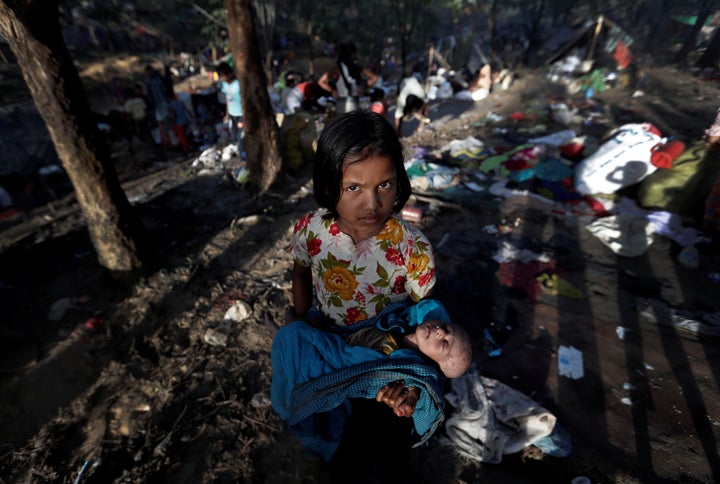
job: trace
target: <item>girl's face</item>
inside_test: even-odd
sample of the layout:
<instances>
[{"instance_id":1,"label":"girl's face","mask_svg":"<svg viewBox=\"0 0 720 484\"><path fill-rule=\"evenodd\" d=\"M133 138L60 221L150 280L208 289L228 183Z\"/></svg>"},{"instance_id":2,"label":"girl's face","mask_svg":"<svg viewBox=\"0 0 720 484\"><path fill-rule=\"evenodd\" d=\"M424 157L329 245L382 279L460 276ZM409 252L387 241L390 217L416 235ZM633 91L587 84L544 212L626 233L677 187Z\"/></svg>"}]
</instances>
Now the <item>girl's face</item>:
<instances>
[{"instance_id":1,"label":"girl's face","mask_svg":"<svg viewBox=\"0 0 720 484\"><path fill-rule=\"evenodd\" d=\"M355 243L376 235L381 231L387 219L392 213L397 193L396 172L390 156L380 156L371 156L363 160L346 165L343 170L340 199L337 204L338 224L341 230L352 237Z\"/></svg>"}]
</instances>

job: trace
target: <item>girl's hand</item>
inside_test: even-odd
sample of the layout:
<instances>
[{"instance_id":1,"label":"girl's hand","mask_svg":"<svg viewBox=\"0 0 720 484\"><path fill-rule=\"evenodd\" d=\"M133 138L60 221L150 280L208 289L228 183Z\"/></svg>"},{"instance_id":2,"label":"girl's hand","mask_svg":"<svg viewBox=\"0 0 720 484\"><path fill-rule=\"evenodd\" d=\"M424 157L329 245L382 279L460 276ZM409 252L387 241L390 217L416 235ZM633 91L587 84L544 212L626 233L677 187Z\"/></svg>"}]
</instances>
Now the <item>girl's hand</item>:
<instances>
[{"instance_id":1,"label":"girl's hand","mask_svg":"<svg viewBox=\"0 0 720 484\"><path fill-rule=\"evenodd\" d=\"M397 380L390 383L381 388L376 397L377 402L382 402L389 406L398 417L410 417L413 415L415 408L420 396L420 390L416 387L412 386L406 388L404 380Z\"/></svg>"}]
</instances>

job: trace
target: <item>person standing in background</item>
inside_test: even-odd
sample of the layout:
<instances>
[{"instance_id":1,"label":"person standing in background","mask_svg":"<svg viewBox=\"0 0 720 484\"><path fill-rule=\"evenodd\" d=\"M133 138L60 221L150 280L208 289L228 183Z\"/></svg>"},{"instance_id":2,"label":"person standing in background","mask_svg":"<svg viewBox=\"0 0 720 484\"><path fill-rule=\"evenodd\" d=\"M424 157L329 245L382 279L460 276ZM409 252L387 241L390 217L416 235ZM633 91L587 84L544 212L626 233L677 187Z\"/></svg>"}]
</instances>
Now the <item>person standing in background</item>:
<instances>
[{"instance_id":1,"label":"person standing in background","mask_svg":"<svg viewBox=\"0 0 720 484\"><path fill-rule=\"evenodd\" d=\"M221 90L225 97L226 101L226 114L223 121L229 124L231 135L231 139L237 143L238 154L242 154L242 144L243 112L240 85L231 66L226 62L222 62L217 67L216 71L221 81Z\"/></svg>"},{"instance_id":2,"label":"person standing in background","mask_svg":"<svg viewBox=\"0 0 720 484\"><path fill-rule=\"evenodd\" d=\"M150 101L159 132L160 143L165 147L170 147L170 140L167 131L167 123L169 116L169 107L167 100L169 94L165 90L165 85L162 78L156 69L149 65L146 68L146 77L145 82L147 94Z\"/></svg>"},{"instance_id":3,"label":"person standing in background","mask_svg":"<svg viewBox=\"0 0 720 484\"><path fill-rule=\"evenodd\" d=\"M374 85L378 79L378 75L368 68L360 66L356 61L357 51L354 42L339 44L337 63L335 67L321 76L317 83L325 90L332 93L336 101L336 114L344 114L358 109L358 100L360 95L365 89Z\"/></svg>"}]
</instances>

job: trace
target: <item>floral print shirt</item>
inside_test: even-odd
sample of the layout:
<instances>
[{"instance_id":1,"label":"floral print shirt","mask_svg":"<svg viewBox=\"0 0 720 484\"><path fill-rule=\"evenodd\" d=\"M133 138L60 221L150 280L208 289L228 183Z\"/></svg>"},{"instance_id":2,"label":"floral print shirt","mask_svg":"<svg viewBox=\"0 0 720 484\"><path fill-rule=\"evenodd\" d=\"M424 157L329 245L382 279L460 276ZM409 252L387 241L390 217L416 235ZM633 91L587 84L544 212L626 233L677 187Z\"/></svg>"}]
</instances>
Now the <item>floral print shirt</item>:
<instances>
[{"instance_id":1,"label":"floral print shirt","mask_svg":"<svg viewBox=\"0 0 720 484\"><path fill-rule=\"evenodd\" d=\"M435 262L431 244L423 233L394 214L389 218L384 227L377 235L355 244L350 236L341 232L335 218L324 219L325 208L302 217L295 225L291 253L295 262L312 270L315 293L322 313L329 317L339 326L351 325L378 314L388 303L401 301L410 297L416 302L428 295L435 283Z\"/></svg>"}]
</instances>

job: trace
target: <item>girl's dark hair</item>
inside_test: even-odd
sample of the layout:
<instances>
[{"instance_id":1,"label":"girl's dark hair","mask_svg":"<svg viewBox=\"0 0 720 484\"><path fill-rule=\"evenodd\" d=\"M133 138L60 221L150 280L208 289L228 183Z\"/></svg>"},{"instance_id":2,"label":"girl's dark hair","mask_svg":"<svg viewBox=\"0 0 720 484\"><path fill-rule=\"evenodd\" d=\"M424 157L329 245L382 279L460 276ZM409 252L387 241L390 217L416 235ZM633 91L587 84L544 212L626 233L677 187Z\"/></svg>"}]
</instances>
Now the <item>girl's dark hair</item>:
<instances>
[{"instance_id":1,"label":"girl's dark hair","mask_svg":"<svg viewBox=\"0 0 720 484\"><path fill-rule=\"evenodd\" d=\"M393 211L398 212L404 206L411 194L410 180L404 167L404 155L402 145L395 130L385 117L373 112L365 111L354 111L338 116L326 126L319 139L313 169L314 196L319 206L328 210L333 217L338 217L335 207L340 199L343 169L347 164L363 160L373 156L390 156L396 172L397 195Z\"/></svg>"},{"instance_id":2,"label":"girl's dark hair","mask_svg":"<svg viewBox=\"0 0 720 484\"><path fill-rule=\"evenodd\" d=\"M420 111L424 103L424 101L419 97L413 94L409 94L406 98L405 104L403 112L403 116L410 116L416 112Z\"/></svg>"},{"instance_id":3,"label":"girl's dark hair","mask_svg":"<svg viewBox=\"0 0 720 484\"><path fill-rule=\"evenodd\" d=\"M216 68L216 72L220 75L226 75L230 77L234 77L234 71L230 65L226 62L221 62Z\"/></svg>"}]
</instances>

